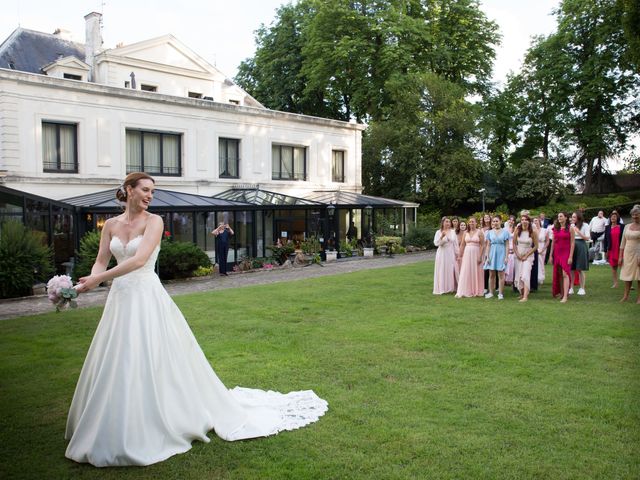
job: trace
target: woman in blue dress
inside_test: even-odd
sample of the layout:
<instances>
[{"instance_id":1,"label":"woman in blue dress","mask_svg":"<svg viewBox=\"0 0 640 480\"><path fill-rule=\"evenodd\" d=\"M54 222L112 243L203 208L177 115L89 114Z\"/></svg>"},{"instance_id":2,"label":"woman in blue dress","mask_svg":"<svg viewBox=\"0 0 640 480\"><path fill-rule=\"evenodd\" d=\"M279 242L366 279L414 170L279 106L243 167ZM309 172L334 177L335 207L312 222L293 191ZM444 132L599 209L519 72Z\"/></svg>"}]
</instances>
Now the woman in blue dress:
<instances>
[{"instance_id":1,"label":"woman in blue dress","mask_svg":"<svg viewBox=\"0 0 640 480\"><path fill-rule=\"evenodd\" d=\"M485 258L484 269L489 271L489 291L484 298L492 298L495 286L495 276L498 275L498 300L504 299L503 293L504 289L504 273L508 260L507 254L509 238L509 232L501 228L501 218L497 215L492 218L491 224L493 228L486 234L485 249L486 254Z\"/></svg>"}]
</instances>

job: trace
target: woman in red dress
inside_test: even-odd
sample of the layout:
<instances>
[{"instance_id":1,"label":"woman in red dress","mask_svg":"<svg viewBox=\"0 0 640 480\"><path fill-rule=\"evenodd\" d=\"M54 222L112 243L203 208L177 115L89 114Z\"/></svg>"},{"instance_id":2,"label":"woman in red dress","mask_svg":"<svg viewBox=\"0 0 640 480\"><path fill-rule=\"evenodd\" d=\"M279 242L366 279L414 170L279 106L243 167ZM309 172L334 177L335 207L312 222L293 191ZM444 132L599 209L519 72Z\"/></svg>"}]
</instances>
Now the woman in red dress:
<instances>
[{"instance_id":1,"label":"woman in red dress","mask_svg":"<svg viewBox=\"0 0 640 480\"><path fill-rule=\"evenodd\" d=\"M613 210L610 215L609 219L609 223L605 228L605 232L603 248L604 251L612 270L613 283L611 288L617 288L618 284L618 269L620 250L620 245L622 240L624 225L620 221L620 217L617 211Z\"/></svg>"},{"instance_id":2,"label":"woman in red dress","mask_svg":"<svg viewBox=\"0 0 640 480\"><path fill-rule=\"evenodd\" d=\"M550 258L550 262L553 266L553 273L552 294L554 298L561 294L561 303L566 303L568 299L568 293L571 281L571 266L574 248L574 231L569 227L568 216L563 212L559 212L554 223L553 234L553 250Z\"/></svg>"}]
</instances>

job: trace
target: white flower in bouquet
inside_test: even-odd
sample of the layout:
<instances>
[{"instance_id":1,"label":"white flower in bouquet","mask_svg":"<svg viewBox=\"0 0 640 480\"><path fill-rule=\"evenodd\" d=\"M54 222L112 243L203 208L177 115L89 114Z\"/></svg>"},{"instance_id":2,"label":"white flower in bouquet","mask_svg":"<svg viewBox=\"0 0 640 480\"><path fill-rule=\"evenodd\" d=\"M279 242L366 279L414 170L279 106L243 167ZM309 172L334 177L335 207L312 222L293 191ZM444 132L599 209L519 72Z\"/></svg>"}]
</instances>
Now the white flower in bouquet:
<instances>
[{"instance_id":1,"label":"white flower in bouquet","mask_svg":"<svg viewBox=\"0 0 640 480\"><path fill-rule=\"evenodd\" d=\"M46 286L49 300L56 306L57 313L68 305L72 308L77 308L77 303L74 299L79 295L73 285L71 278L67 275L56 275L48 281Z\"/></svg>"}]
</instances>

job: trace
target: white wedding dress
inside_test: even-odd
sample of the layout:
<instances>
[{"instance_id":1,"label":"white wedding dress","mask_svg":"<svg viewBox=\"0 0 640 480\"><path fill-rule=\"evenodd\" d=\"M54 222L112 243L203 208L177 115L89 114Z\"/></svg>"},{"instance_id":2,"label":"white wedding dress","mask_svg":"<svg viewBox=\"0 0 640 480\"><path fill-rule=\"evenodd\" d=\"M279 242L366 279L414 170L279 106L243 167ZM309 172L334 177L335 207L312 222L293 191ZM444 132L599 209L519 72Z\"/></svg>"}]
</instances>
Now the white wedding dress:
<instances>
[{"instance_id":1,"label":"white wedding dress","mask_svg":"<svg viewBox=\"0 0 640 480\"><path fill-rule=\"evenodd\" d=\"M183 316L154 273L154 266L159 250L159 245L143 267L113 280L101 320L97 328L80 375L68 417L65 438L70 440L66 453L69 459L101 466L149 465L190 449L193 440L209 441L206 433L213 429L218 436L229 441L272 435L284 430L292 430L316 421L327 411L328 405L311 390L283 394L276 392L242 388L227 389L214 372L199 346ZM125 245L116 236L111 239L110 250L119 262L133 256L142 238L138 236Z\"/></svg>"}]
</instances>

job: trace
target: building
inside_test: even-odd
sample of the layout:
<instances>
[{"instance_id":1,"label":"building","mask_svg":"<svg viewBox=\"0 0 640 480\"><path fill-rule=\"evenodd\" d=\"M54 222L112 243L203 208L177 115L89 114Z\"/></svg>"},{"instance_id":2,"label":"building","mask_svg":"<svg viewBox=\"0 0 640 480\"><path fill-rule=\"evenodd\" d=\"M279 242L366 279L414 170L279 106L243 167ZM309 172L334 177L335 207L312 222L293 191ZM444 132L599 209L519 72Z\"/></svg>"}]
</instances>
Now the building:
<instances>
[{"instance_id":1,"label":"building","mask_svg":"<svg viewBox=\"0 0 640 480\"><path fill-rule=\"evenodd\" d=\"M107 216L119 213L113 193L128 172L144 171L154 176L167 202L152 209L164 215L167 228L178 238L197 242L205 251L214 252L208 233L219 220L233 223L238 234L228 260L233 263L243 256L265 256L278 237L298 241L310 235L343 242L351 222L358 228L358 238L382 224L401 234L414 219L417 205L361 195L361 136L364 125L274 111L264 107L231 80L171 35L109 49L102 48L100 13L87 14L85 45L71 41L63 29L49 34L18 28L0 47L0 185L7 187L0 194L0 216L20 216L35 229L43 221L46 198L69 206L68 221L47 220L50 238L58 234L55 225L64 224L72 243L87 229L98 228ZM26 202L16 206L15 194L7 189L23 192L30 199L40 198L40 213L30 212Z\"/></svg>"}]
</instances>

